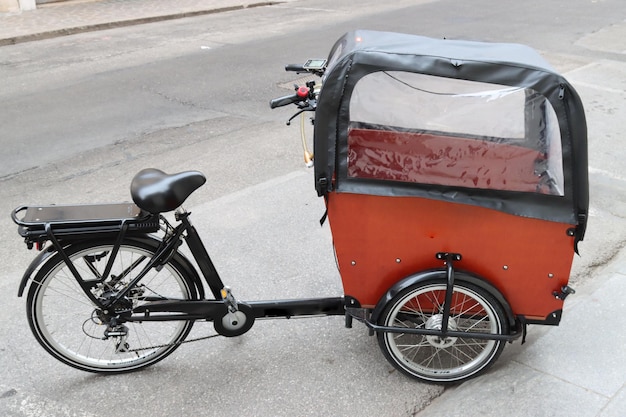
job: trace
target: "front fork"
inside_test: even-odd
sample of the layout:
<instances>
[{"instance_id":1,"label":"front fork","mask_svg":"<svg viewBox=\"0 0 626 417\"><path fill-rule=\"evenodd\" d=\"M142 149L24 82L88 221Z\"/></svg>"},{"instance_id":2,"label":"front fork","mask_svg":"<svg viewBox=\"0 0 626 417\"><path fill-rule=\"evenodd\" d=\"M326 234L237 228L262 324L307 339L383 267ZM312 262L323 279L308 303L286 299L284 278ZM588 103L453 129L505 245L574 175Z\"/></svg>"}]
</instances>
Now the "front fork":
<instances>
[{"instance_id":1,"label":"front fork","mask_svg":"<svg viewBox=\"0 0 626 417\"><path fill-rule=\"evenodd\" d=\"M441 331L444 336L447 335L450 316L450 311L453 291L454 289L454 269L453 262L462 260L461 255L456 253L445 253L441 252L436 254L436 258L445 261L447 271L446 275L447 279L445 300L443 308L443 312L441 327Z\"/></svg>"}]
</instances>

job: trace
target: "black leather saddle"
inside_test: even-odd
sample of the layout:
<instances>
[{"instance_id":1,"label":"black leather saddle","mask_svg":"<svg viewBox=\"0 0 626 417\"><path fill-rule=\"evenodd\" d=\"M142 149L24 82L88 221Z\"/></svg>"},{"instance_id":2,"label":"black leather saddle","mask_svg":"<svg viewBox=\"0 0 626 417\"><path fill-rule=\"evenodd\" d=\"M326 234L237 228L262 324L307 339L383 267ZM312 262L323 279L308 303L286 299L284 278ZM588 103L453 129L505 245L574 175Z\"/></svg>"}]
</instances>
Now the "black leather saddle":
<instances>
[{"instance_id":1,"label":"black leather saddle","mask_svg":"<svg viewBox=\"0 0 626 417\"><path fill-rule=\"evenodd\" d=\"M160 170L152 168L142 170L136 174L131 183L131 195L133 200L138 207L152 214L171 211L179 207L192 193L206 182L206 178L201 172L195 171L186 171L174 174L167 174Z\"/></svg>"}]
</instances>

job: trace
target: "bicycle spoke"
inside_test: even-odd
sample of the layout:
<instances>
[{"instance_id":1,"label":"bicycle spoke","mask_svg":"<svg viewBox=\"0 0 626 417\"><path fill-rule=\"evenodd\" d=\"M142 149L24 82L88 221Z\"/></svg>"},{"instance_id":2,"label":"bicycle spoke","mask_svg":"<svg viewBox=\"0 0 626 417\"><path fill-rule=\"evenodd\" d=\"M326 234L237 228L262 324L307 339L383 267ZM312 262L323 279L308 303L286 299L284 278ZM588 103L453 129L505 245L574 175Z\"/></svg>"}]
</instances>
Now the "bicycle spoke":
<instances>
[{"instance_id":1,"label":"bicycle spoke","mask_svg":"<svg viewBox=\"0 0 626 417\"><path fill-rule=\"evenodd\" d=\"M379 333L381 347L390 361L399 369L413 376L430 381L449 381L460 380L480 371L493 362L504 346L502 341L476 339L456 336ZM445 298L447 287L445 283L416 284L414 291L402 293L389 305L387 312L387 320L391 319L394 327L419 328L436 331L442 329ZM449 331L466 333L481 332L498 334L501 330L501 322L500 309L496 314L491 298L487 299L473 288L455 284L453 292L450 297L448 324Z\"/></svg>"},{"instance_id":2,"label":"bicycle spoke","mask_svg":"<svg viewBox=\"0 0 626 417\"><path fill-rule=\"evenodd\" d=\"M192 286L176 267L168 263L158 270L153 269L141 280L152 287L141 286L128 290L125 297L117 295L142 271L151 255L152 246L139 243L128 245L122 244L114 260L109 262L113 243L73 250L68 256L81 276L100 278L99 284L94 278L91 291L96 298L105 298L115 303L110 305L106 312L97 309L78 283L63 259L57 256L56 262L42 267L29 291L29 317L36 337L55 357L80 369L101 372L117 372L149 365L168 355L184 340L192 325L191 321L154 322L150 321L125 323L109 321L120 311L126 311L147 300L141 295L147 291L157 295L161 299L190 300ZM101 282L102 271L110 267L108 282ZM127 342L131 349L124 352ZM104 336L107 329L112 336Z\"/></svg>"}]
</instances>

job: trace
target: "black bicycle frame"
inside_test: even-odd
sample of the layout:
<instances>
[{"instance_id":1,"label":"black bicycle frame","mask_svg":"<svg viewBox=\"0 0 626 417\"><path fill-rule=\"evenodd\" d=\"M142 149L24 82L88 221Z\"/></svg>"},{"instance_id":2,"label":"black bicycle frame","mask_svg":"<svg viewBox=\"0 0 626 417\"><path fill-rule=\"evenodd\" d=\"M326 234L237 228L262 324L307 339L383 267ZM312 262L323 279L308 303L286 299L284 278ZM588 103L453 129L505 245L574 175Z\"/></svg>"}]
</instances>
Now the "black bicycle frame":
<instances>
[{"instance_id":1,"label":"black bicycle frame","mask_svg":"<svg viewBox=\"0 0 626 417\"><path fill-rule=\"evenodd\" d=\"M88 298L100 309L105 312L117 305L129 294L152 269L165 265L177 251L184 238L214 299L184 300L144 299L145 303L131 310L115 311L121 322L192 320L216 320L228 313L229 305L222 293L226 288L197 231L189 219L190 213L181 210L174 213L179 224L175 227L168 227L158 248L139 273L116 295L108 300L97 299L91 291L95 285L105 282L108 278L124 238L133 230L132 237L138 236L134 228L138 227L138 223L127 219L118 219L116 228L112 229L111 219L72 224L70 229L55 229L51 223L45 223L42 230L26 240L41 242L44 237L51 242ZM451 299L454 286L454 262L461 259L461 255L450 253L438 253L437 257L446 262L446 295L442 313L441 330L382 326L370 321L371 310L361 307L357 300L349 296L287 300L236 302L246 306L255 318L286 318L306 316L346 315L346 327L351 327L352 317L364 323L373 332L384 332L467 338L512 341L520 336L520 329L513 329L510 334L473 333L451 331L448 327ZM115 242L104 270L100 276L94 266L90 268L96 279L84 280L64 250L70 244L102 233L112 237L115 232ZM114 279L119 280L126 276L148 257L141 257ZM200 295L204 294L203 283L195 279L194 283L197 287ZM55 233L65 236L68 230L73 233L59 241ZM140 232L139 236L146 236L145 232ZM88 267L92 260L86 259ZM18 220L18 224L27 224Z\"/></svg>"},{"instance_id":2,"label":"black bicycle frame","mask_svg":"<svg viewBox=\"0 0 626 417\"><path fill-rule=\"evenodd\" d=\"M201 271L204 276L209 288L216 299L221 299L221 290L225 287L197 231L191 223L189 219L189 212L176 212L176 219L182 223L177 227L187 232L185 239L189 248Z\"/></svg>"},{"instance_id":3,"label":"black bicycle frame","mask_svg":"<svg viewBox=\"0 0 626 417\"><path fill-rule=\"evenodd\" d=\"M160 247L136 277L132 279L126 287L104 305L92 295L89 289L94 285L86 285L67 256L61 251L66 263L83 289L100 308L106 309L122 300L141 279L153 268L165 264L178 248L180 240L184 237L193 257L196 261L208 287L215 298L214 300L158 300L146 303L127 312L119 312L124 321L156 321L213 319L223 317L228 308L222 297L222 291L225 287L196 229L189 219L190 212L176 212L176 219L181 223L165 235ZM290 300L260 301L243 303L251 307L255 318L266 318L327 315L345 315L344 297ZM104 281L112 267L113 257L117 254L125 233L125 228L122 226L104 274L97 282ZM51 241L60 247L53 235Z\"/></svg>"}]
</instances>

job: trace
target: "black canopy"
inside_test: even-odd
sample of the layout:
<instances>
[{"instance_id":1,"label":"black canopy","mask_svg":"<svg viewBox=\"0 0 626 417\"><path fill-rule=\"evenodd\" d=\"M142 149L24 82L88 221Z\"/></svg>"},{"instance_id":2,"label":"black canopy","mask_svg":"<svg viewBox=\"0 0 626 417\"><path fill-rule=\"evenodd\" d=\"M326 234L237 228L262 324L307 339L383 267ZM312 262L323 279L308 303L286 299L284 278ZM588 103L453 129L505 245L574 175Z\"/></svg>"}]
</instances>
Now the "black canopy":
<instances>
[{"instance_id":1,"label":"black canopy","mask_svg":"<svg viewBox=\"0 0 626 417\"><path fill-rule=\"evenodd\" d=\"M371 31L357 31L344 34L331 49L315 116L315 182L319 196L335 191L391 196L416 196L481 206L517 215L577 225L577 237L582 240L588 208L587 132L583 106L574 88L534 50L524 45L434 39L413 35ZM533 175L537 177L537 185L530 185ZM491 160L479 161L480 153ZM427 150L420 154L412 146Z\"/></svg>"}]
</instances>

